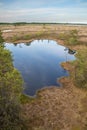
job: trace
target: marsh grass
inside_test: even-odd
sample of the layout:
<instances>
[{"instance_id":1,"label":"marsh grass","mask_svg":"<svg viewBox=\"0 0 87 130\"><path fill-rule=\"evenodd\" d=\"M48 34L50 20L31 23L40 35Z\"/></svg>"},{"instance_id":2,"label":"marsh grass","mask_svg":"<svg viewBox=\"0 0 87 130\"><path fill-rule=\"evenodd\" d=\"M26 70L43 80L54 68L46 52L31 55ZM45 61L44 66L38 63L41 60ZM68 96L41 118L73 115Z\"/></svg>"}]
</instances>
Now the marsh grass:
<instances>
[{"instance_id":1,"label":"marsh grass","mask_svg":"<svg viewBox=\"0 0 87 130\"><path fill-rule=\"evenodd\" d=\"M24 94L22 94L20 98L22 104L30 103L35 101L35 98L29 96Z\"/></svg>"}]
</instances>

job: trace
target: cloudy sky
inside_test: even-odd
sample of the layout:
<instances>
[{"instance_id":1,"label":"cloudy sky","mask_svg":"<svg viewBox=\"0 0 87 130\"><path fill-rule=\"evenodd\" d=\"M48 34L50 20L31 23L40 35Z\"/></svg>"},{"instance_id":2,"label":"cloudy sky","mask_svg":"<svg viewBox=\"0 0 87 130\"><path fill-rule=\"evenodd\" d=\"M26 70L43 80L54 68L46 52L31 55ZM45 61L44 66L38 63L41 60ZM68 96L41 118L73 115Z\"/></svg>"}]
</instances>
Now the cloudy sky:
<instances>
[{"instance_id":1,"label":"cloudy sky","mask_svg":"<svg viewBox=\"0 0 87 130\"><path fill-rule=\"evenodd\" d=\"M0 0L0 22L33 22L57 22L74 23L87 23L87 0Z\"/></svg>"}]
</instances>

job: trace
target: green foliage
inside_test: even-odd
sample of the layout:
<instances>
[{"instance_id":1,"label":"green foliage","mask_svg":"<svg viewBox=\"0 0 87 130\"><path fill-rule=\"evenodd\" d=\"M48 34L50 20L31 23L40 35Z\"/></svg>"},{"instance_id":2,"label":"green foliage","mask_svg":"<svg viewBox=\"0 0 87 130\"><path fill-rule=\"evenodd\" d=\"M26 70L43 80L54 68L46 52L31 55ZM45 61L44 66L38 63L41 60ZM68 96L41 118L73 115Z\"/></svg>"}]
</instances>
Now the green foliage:
<instances>
[{"instance_id":1,"label":"green foliage","mask_svg":"<svg viewBox=\"0 0 87 130\"><path fill-rule=\"evenodd\" d=\"M78 42L78 31L76 30L72 30L69 32L69 36L68 43L71 45L76 45Z\"/></svg>"},{"instance_id":2,"label":"green foliage","mask_svg":"<svg viewBox=\"0 0 87 130\"><path fill-rule=\"evenodd\" d=\"M16 35L15 34L12 38L12 42L13 40L14 42L21 39L22 38L18 39L20 38Z\"/></svg>"},{"instance_id":3,"label":"green foliage","mask_svg":"<svg viewBox=\"0 0 87 130\"><path fill-rule=\"evenodd\" d=\"M11 61L12 61L11 53L7 50L5 49L1 46L0 47L0 75L3 76L4 76L5 73L8 72L12 71L13 67L13 65Z\"/></svg>"},{"instance_id":4,"label":"green foliage","mask_svg":"<svg viewBox=\"0 0 87 130\"><path fill-rule=\"evenodd\" d=\"M61 33L57 36L62 40L64 40L66 36L64 33Z\"/></svg>"},{"instance_id":5,"label":"green foliage","mask_svg":"<svg viewBox=\"0 0 87 130\"><path fill-rule=\"evenodd\" d=\"M24 126L24 124L22 118L22 112L20 98L23 88L22 89L23 82L19 72L15 69L12 63L13 59L12 61L11 51L10 53L9 50L5 49L3 45L3 39L1 35L1 34L0 32L0 36L2 40L1 41L2 45L0 47L0 130L22 130Z\"/></svg>"},{"instance_id":6,"label":"green foliage","mask_svg":"<svg viewBox=\"0 0 87 130\"><path fill-rule=\"evenodd\" d=\"M21 94L20 99L22 104L30 103L35 101L36 100L32 97L30 97L24 94Z\"/></svg>"},{"instance_id":7,"label":"green foliage","mask_svg":"<svg viewBox=\"0 0 87 130\"><path fill-rule=\"evenodd\" d=\"M86 48L83 50L78 51L78 52L76 56L77 56L77 60L75 62L75 81L76 85L83 88L87 88L87 48Z\"/></svg>"},{"instance_id":8,"label":"green foliage","mask_svg":"<svg viewBox=\"0 0 87 130\"><path fill-rule=\"evenodd\" d=\"M39 37L43 35L43 31L38 31L40 32L37 32L36 36Z\"/></svg>"},{"instance_id":9,"label":"green foliage","mask_svg":"<svg viewBox=\"0 0 87 130\"><path fill-rule=\"evenodd\" d=\"M77 44L77 39L73 37L71 37L68 39L68 43L71 45Z\"/></svg>"},{"instance_id":10,"label":"green foliage","mask_svg":"<svg viewBox=\"0 0 87 130\"><path fill-rule=\"evenodd\" d=\"M0 31L0 46L4 46L3 41L4 43L4 38L3 40L1 29Z\"/></svg>"},{"instance_id":11,"label":"green foliage","mask_svg":"<svg viewBox=\"0 0 87 130\"><path fill-rule=\"evenodd\" d=\"M65 44L70 45L74 45L78 44L78 31L76 30L73 30L69 31L69 32L65 34L66 33L60 33L59 36L60 39L65 41Z\"/></svg>"},{"instance_id":12,"label":"green foliage","mask_svg":"<svg viewBox=\"0 0 87 130\"><path fill-rule=\"evenodd\" d=\"M28 40L33 37L32 36L31 34L27 34L23 36L24 41L25 40Z\"/></svg>"}]
</instances>

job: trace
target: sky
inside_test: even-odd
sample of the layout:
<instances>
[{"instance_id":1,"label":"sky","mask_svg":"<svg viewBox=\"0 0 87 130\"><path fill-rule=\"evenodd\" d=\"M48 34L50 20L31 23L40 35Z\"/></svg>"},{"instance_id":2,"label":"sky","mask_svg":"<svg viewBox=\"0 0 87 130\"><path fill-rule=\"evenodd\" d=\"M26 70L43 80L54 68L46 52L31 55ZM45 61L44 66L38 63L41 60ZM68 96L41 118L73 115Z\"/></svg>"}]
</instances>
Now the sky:
<instances>
[{"instance_id":1,"label":"sky","mask_svg":"<svg viewBox=\"0 0 87 130\"><path fill-rule=\"evenodd\" d=\"M0 22L46 22L53 23L51 22L62 23L87 23L87 0L0 0Z\"/></svg>"}]
</instances>

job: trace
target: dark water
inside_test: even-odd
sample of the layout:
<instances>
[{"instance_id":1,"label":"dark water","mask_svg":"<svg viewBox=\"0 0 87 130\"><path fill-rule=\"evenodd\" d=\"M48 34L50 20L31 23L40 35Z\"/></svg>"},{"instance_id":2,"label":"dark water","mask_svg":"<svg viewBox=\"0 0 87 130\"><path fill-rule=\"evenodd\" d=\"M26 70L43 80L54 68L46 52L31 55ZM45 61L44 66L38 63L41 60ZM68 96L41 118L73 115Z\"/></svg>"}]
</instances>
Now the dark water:
<instances>
[{"instance_id":1,"label":"dark water","mask_svg":"<svg viewBox=\"0 0 87 130\"><path fill-rule=\"evenodd\" d=\"M6 43L6 49L7 47L12 53L14 61L14 66L20 71L25 82L25 88L24 92L27 94L32 96L35 95L36 91L39 89L40 89L45 86L59 85L59 83L57 83L57 78L59 78L63 76L67 76L69 75L67 71L63 69L60 65L60 63L65 61L68 60L74 60L75 58L73 54L74 53L69 53L70 51L63 46L60 45L54 41L43 40L36 40L31 43L27 44L25 44L23 43L15 45L13 44Z\"/></svg>"}]
</instances>

